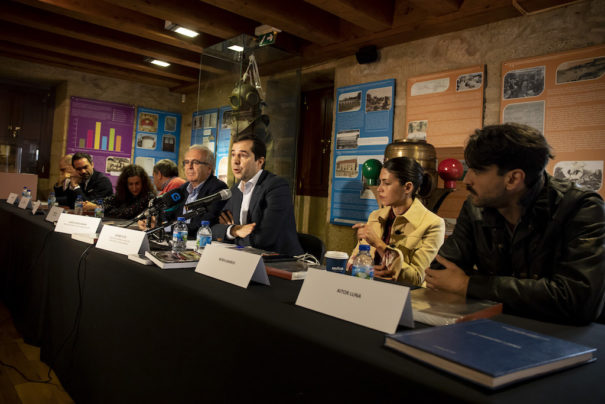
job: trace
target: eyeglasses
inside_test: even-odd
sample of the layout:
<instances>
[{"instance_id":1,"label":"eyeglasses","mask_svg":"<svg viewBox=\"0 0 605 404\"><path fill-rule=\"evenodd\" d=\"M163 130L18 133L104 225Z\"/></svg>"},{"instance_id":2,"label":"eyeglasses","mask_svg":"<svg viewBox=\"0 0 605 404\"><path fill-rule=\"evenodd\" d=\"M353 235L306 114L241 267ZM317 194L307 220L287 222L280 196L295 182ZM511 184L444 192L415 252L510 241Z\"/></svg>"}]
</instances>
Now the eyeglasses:
<instances>
[{"instance_id":1,"label":"eyeglasses","mask_svg":"<svg viewBox=\"0 0 605 404\"><path fill-rule=\"evenodd\" d=\"M198 166L203 164L209 166L209 164L205 162L200 161L200 160L195 159L193 160L184 160L182 163L183 167L186 167L190 165L190 164L193 165Z\"/></svg>"}]
</instances>

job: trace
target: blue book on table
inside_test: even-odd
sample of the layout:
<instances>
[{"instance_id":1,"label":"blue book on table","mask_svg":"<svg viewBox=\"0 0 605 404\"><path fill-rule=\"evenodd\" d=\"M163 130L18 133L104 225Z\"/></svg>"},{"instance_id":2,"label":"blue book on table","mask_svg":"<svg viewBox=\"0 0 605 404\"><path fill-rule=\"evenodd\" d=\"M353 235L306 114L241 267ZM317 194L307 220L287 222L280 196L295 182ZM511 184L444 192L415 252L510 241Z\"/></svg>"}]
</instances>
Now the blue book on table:
<instances>
[{"instance_id":1,"label":"blue book on table","mask_svg":"<svg viewBox=\"0 0 605 404\"><path fill-rule=\"evenodd\" d=\"M588 347L487 319L419 330L402 332L385 336L385 346L396 350L446 371L490 388L498 388L514 382L594 360L596 349Z\"/></svg>"}]
</instances>

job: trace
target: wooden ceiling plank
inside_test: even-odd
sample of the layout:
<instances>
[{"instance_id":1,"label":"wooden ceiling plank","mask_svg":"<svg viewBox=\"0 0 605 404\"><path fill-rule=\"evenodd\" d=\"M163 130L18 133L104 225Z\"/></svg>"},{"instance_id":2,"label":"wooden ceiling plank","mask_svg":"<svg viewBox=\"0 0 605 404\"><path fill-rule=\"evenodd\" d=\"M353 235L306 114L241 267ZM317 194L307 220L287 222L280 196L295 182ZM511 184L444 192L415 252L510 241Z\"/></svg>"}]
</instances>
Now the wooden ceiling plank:
<instances>
[{"instance_id":1,"label":"wooden ceiling plank","mask_svg":"<svg viewBox=\"0 0 605 404\"><path fill-rule=\"evenodd\" d=\"M90 1L85 4L78 0L11 0L34 7L41 8L48 11L112 29L124 32L198 53L202 52L203 48L221 40L212 36L200 35L197 39L185 40L175 34L164 29L164 22L155 18L107 3L101 0Z\"/></svg>"},{"instance_id":2,"label":"wooden ceiling plank","mask_svg":"<svg viewBox=\"0 0 605 404\"><path fill-rule=\"evenodd\" d=\"M0 26L0 37L9 42L25 45L33 48L46 49L71 57L76 57L135 70L167 77L187 82L192 82L197 81L198 74L196 70L175 66L171 66L167 68L156 68L143 62L142 58L128 54L124 52L82 42L76 40L34 30L22 30L20 26L7 23Z\"/></svg>"},{"instance_id":3,"label":"wooden ceiling plank","mask_svg":"<svg viewBox=\"0 0 605 404\"><path fill-rule=\"evenodd\" d=\"M411 6L426 11L429 15L438 16L449 14L455 12L459 10L464 0L433 0L429 1L423 0L408 0Z\"/></svg>"},{"instance_id":4,"label":"wooden ceiling plank","mask_svg":"<svg viewBox=\"0 0 605 404\"><path fill-rule=\"evenodd\" d=\"M168 2L164 0L104 0L107 2L164 20L168 20L189 29L209 34L224 39L228 39L244 33L250 35L254 35L254 29L258 24L249 19L202 2L198 0L172 0Z\"/></svg>"},{"instance_id":5,"label":"wooden ceiling plank","mask_svg":"<svg viewBox=\"0 0 605 404\"><path fill-rule=\"evenodd\" d=\"M116 69L115 66L109 66L78 59L73 57L67 62L63 55L34 48L30 48L22 45L18 46L0 41L0 54L10 55L10 56L40 64L48 65L67 69L71 70L82 71L125 80L141 82L157 86L166 87L173 87L183 85L182 82L167 79L157 76L140 74L140 72L125 70L127 69Z\"/></svg>"},{"instance_id":6,"label":"wooden ceiling plank","mask_svg":"<svg viewBox=\"0 0 605 404\"><path fill-rule=\"evenodd\" d=\"M378 32L391 28L393 19L394 4L394 0L372 0L371 2L366 0L303 0L306 2L325 11L335 15L349 22L365 29L371 32Z\"/></svg>"},{"instance_id":7,"label":"wooden ceiling plank","mask_svg":"<svg viewBox=\"0 0 605 404\"><path fill-rule=\"evenodd\" d=\"M117 31L86 23L63 16L9 2L5 2L0 8L0 20L14 23L36 29L117 49L163 60L173 63L194 68L199 68L199 57L197 53L155 42L136 36L122 33Z\"/></svg>"},{"instance_id":8,"label":"wooden ceiling plank","mask_svg":"<svg viewBox=\"0 0 605 404\"><path fill-rule=\"evenodd\" d=\"M322 44L340 41L340 21L338 17L317 8L300 0L202 0L204 2L234 13L245 15L249 18L263 24L269 25L312 42Z\"/></svg>"}]
</instances>

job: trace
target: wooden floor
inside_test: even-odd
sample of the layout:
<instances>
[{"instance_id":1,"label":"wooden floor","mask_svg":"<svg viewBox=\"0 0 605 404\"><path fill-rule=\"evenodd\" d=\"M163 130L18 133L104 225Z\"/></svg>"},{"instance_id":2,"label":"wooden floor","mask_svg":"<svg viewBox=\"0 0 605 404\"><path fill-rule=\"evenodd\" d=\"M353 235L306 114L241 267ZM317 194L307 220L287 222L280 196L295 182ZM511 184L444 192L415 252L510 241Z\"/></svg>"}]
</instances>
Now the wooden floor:
<instances>
[{"instance_id":1,"label":"wooden floor","mask_svg":"<svg viewBox=\"0 0 605 404\"><path fill-rule=\"evenodd\" d=\"M29 382L14 370L0 364L0 404L58 404L73 403L73 401L63 389L56 375L51 373L52 381L46 384ZM0 360L19 369L26 377L32 380L48 380L48 366L40 361L40 348L25 343L15 328L10 313L6 307L0 302Z\"/></svg>"}]
</instances>

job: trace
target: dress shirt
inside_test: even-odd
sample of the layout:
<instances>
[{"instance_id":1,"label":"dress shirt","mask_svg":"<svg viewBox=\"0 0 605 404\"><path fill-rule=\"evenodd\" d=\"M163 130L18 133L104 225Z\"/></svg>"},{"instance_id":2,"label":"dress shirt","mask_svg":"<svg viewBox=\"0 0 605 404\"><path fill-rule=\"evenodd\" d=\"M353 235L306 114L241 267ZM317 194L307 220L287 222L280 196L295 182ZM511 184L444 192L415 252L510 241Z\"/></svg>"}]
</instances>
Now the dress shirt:
<instances>
[{"instance_id":1,"label":"dress shirt","mask_svg":"<svg viewBox=\"0 0 605 404\"><path fill-rule=\"evenodd\" d=\"M239 188L243 195L241 207L240 212L240 224L243 225L247 224L247 218L251 197L254 189L263 171L261 168L249 181L245 182L240 182ZM233 225L228 227L226 234L227 238L231 240L236 238L232 236L230 231Z\"/></svg>"}]
</instances>

